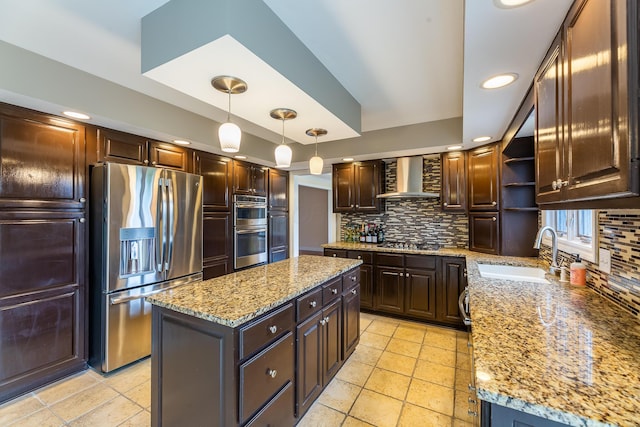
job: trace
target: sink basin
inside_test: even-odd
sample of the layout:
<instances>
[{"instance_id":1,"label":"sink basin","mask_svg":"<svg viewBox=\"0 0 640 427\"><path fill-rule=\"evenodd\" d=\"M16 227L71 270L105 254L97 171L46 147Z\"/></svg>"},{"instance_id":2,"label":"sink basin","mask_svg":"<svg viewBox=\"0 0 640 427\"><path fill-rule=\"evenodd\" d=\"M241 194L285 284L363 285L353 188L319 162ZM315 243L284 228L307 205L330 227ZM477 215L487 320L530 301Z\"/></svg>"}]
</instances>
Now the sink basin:
<instances>
[{"instance_id":1,"label":"sink basin","mask_svg":"<svg viewBox=\"0 0 640 427\"><path fill-rule=\"evenodd\" d=\"M545 277L546 272L542 269L533 267L516 266L506 265L478 264L478 266L481 277L486 278L493 278L506 280L521 281L540 283L550 283Z\"/></svg>"}]
</instances>

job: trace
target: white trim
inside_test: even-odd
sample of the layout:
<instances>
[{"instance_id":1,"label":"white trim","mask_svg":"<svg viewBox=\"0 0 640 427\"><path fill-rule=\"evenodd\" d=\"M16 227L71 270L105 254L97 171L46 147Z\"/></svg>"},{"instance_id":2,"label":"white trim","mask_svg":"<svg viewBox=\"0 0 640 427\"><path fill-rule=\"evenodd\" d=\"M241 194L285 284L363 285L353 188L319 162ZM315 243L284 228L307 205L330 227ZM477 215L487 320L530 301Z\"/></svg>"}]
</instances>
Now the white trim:
<instances>
[{"instance_id":1,"label":"white trim","mask_svg":"<svg viewBox=\"0 0 640 427\"><path fill-rule=\"evenodd\" d=\"M577 241L559 237L558 240L558 249L563 252L574 255L579 254L582 259L589 261L593 263L598 263L598 212L594 210L592 212L592 240L591 244L585 244ZM541 218L543 226L548 224L547 217L547 212L556 212L554 211L542 211L542 216ZM551 239L548 234L545 234L542 241L544 245L551 247ZM555 228L555 224L549 224L552 226ZM568 235L572 234L570 229Z\"/></svg>"}]
</instances>

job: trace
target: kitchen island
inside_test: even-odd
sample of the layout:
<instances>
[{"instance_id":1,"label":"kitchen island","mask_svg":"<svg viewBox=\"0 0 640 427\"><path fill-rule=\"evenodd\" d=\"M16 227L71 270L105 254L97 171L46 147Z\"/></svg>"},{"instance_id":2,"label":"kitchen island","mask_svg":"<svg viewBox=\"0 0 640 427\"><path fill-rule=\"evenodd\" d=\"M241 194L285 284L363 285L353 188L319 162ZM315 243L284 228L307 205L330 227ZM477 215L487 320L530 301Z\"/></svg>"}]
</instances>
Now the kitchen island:
<instances>
[{"instance_id":1,"label":"kitchen island","mask_svg":"<svg viewBox=\"0 0 640 427\"><path fill-rule=\"evenodd\" d=\"M294 425L354 350L359 340L359 260L336 259L314 256L301 256L271 264L260 266L153 295L147 299L152 305L152 426L193 426Z\"/></svg>"},{"instance_id":2,"label":"kitchen island","mask_svg":"<svg viewBox=\"0 0 640 427\"><path fill-rule=\"evenodd\" d=\"M640 426L640 323L637 318L588 288L559 283L557 277L547 274L550 284L484 278L479 274L478 263L540 267L548 271L548 265L536 259L488 255L463 249L420 250L416 249L386 248L371 244L336 242L322 246L326 249L378 253L388 252L465 258L470 297L471 337L475 369L472 373L478 397L482 402L482 426L512 425L516 422L538 426Z\"/></svg>"}]
</instances>

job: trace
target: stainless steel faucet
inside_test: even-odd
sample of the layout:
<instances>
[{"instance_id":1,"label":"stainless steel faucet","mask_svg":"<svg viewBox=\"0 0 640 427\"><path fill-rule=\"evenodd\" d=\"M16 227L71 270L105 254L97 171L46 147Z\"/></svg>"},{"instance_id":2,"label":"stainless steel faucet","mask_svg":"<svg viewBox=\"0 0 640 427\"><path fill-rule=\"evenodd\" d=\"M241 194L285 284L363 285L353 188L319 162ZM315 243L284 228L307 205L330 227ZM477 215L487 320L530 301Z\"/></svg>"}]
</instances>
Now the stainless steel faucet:
<instances>
[{"instance_id":1,"label":"stainless steel faucet","mask_svg":"<svg viewBox=\"0 0 640 427\"><path fill-rule=\"evenodd\" d=\"M556 274L561 270L557 263L558 248L557 241L557 233L555 229L550 226L545 226L540 228L537 234L533 248L540 249L542 238L545 231L549 231L551 235L552 241L552 262L549 270L552 274Z\"/></svg>"}]
</instances>

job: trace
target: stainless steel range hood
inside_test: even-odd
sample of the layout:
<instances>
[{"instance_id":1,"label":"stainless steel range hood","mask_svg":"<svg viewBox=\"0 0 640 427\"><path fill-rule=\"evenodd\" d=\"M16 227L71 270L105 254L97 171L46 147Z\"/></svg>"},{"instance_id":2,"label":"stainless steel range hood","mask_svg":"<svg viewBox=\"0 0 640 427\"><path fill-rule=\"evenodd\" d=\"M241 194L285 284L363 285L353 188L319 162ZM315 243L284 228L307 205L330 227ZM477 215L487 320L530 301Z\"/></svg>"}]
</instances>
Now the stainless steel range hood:
<instances>
[{"instance_id":1,"label":"stainless steel range hood","mask_svg":"<svg viewBox=\"0 0 640 427\"><path fill-rule=\"evenodd\" d=\"M397 185L397 191L378 195L377 198L397 199L404 198L437 198L441 195L437 193L427 192L423 191L423 156L415 156L413 157L403 157L397 159L397 175L396 179Z\"/></svg>"}]
</instances>

